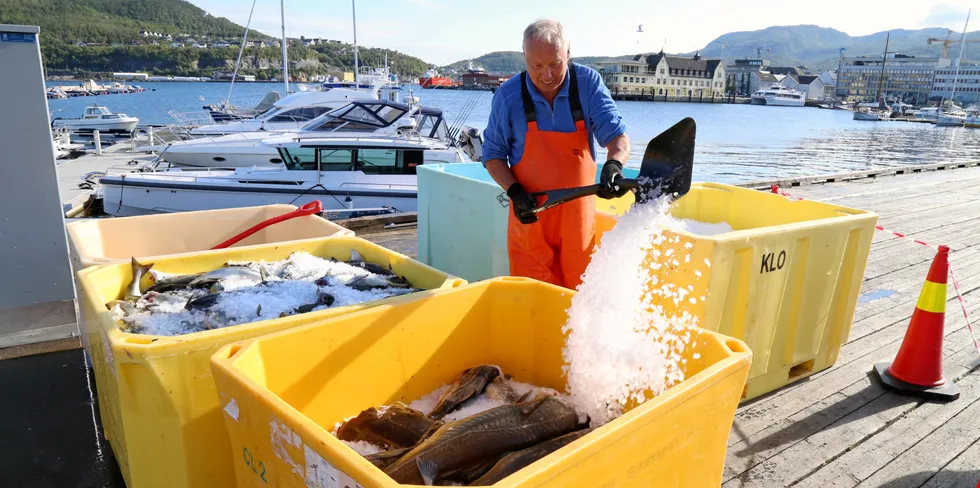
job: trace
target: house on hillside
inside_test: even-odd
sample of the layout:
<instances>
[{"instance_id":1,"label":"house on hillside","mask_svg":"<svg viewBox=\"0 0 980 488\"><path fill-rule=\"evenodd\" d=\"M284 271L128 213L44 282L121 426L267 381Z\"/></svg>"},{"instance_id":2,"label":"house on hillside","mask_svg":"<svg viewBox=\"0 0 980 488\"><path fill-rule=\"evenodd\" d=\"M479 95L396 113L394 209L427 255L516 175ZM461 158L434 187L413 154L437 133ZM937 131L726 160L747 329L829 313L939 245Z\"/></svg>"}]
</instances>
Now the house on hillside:
<instances>
[{"instance_id":1,"label":"house on hillside","mask_svg":"<svg viewBox=\"0 0 980 488\"><path fill-rule=\"evenodd\" d=\"M212 47L217 48L226 48L231 46L231 44L225 41L221 40L220 40L213 43Z\"/></svg>"},{"instance_id":2,"label":"house on hillside","mask_svg":"<svg viewBox=\"0 0 980 488\"><path fill-rule=\"evenodd\" d=\"M668 56L662 51L655 55L637 55L631 60L605 60L596 63L596 68L602 75L605 84L613 94L646 95L652 94L659 96L723 97L725 92L725 67L719 59L705 60L697 53L691 58Z\"/></svg>"}]
</instances>

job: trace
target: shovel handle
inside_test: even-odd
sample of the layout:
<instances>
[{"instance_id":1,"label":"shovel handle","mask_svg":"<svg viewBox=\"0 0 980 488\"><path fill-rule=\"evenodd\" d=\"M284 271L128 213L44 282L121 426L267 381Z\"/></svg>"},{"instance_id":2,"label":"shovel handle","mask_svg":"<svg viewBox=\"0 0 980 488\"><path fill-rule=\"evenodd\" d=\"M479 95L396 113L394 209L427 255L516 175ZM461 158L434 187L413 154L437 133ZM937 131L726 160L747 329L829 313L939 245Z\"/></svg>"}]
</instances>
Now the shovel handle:
<instances>
[{"instance_id":1,"label":"shovel handle","mask_svg":"<svg viewBox=\"0 0 980 488\"><path fill-rule=\"evenodd\" d=\"M259 223L223 242L212 248L212 250L226 248L234 244L268 226L287 220L298 217L306 216L322 212L322 204L319 200L315 200L290 212L276 217L271 218Z\"/></svg>"},{"instance_id":2,"label":"shovel handle","mask_svg":"<svg viewBox=\"0 0 980 488\"><path fill-rule=\"evenodd\" d=\"M534 208L530 212L535 214L572 200L596 194L600 188L600 184L596 184L587 186L538 192L530 194L535 198L545 196L544 202ZM616 180L616 184L622 188L631 189L639 189L640 185L635 179L620 178Z\"/></svg>"}]
</instances>

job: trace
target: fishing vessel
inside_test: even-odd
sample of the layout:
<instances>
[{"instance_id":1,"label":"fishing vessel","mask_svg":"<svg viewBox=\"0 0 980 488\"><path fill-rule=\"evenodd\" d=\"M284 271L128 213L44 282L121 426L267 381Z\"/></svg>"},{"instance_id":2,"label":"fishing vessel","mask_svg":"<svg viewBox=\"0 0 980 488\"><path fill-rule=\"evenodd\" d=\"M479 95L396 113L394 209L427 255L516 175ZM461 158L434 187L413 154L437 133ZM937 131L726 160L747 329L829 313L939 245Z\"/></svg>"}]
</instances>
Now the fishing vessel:
<instances>
[{"instance_id":1,"label":"fishing vessel","mask_svg":"<svg viewBox=\"0 0 980 488\"><path fill-rule=\"evenodd\" d=\"M227 170L198 169L138 170L106 174L99 179L104 210L108 215L121 216L256 206L282 203L300 205L319 199L328 214L339 217L354 211L386 211L411 212L417 210L417 165L471 162L461 149L432 138L401 135L365 137L342 136L305 139L288 134L260 142L274 147L283 163L280 167L256 167Z\"/></svg>"},{"instance_id":2,"label":"fishing vessel","mask_svg":"<svg viewBox=\"0 0 980 488\"><path fill-rule=\"evenodd\" d=\"M215 138L205 138L171 143L160 151L160 161L164 161L172 167L198 167L231 168L259 166L281 166L283 161L275 147L261 144L263 140L287 133L293 134L297 140L330 137L352 137L388 136L406 133L413 133L449 144L448 128L441 109L409 105L387 100L365 100L353 102L319 117L300 128L280 131L243 132Z\"/></svg>"},{"instance_id":3,"label":"fishing vessel","mask_svg":"<svg viewBox=\"0 0 980 488\"><path fill-rule=\"evenodd\" d=\"M449 77L439 76L437 71L435 69L431 69L426 72L425 76L419 77L419 85L423 88L431 89L436 88L450 88L455 86L455 84Z\"/></svg>"},{"instance_id":4,"label":"fishing vessel","mask_svg":"<svg viewBox=\"0 0 980 488\"><path fill-rule=\"evenodd\" d=\"M778 83L756 92L751 96L751 104L758 105L789 106L801 107L805 105L805 95L801 92L784 86Z\"/></svg>"},{"instance_id":5,"label":"fishing vessel","mask_svg":"<svg viewBox=\"0 0 980 488\"><path fill-rule=\"evenodd\" d=\"M130 133L135 130L139 122L138 118L129 116L124 113L113 113L106 107L95 104L86 108L82 117L66 119L59 117L52 120L51 125L52 129L63 128L69 128L77 132L93 132L97 130L101 133Z\"/></svg>"}]
</instances>

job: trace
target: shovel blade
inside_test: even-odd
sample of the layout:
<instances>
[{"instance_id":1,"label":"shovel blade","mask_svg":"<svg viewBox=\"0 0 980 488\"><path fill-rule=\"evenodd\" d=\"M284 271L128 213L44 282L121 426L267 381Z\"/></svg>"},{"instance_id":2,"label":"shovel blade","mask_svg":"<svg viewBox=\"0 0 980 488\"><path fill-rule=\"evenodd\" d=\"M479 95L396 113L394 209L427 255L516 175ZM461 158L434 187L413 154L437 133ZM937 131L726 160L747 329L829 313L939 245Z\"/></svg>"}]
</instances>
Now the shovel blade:
<instances>
[{"instance_id":1,"label":"shovel blade","mask_svg":"<svg viewBox=\"0 0 980 488\"><path fill-rule=\"evenodd\" d=\"M659 195L672 194L675 198L686 194L690 189L693 176L694 155L696 132L696 124L693 118L686 117L650 141L643 156L637 181L640 185L637 195L637 200L642 202Z\"/></svg>"}]
</instances>

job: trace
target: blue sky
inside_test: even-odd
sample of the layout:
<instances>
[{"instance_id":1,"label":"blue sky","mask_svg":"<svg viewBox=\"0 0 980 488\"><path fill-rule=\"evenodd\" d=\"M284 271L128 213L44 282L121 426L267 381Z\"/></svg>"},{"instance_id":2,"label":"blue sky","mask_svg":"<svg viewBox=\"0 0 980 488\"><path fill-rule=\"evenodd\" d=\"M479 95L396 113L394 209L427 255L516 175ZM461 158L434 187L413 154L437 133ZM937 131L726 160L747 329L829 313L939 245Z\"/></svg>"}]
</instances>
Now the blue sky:
<instances>
[{"instance_id":1,"label":"blue sky","mask_svg":"<svg viewBox=\"0 0 980 488\"><path fill-rule=\"evenodd\" d=\"M962 31L968 7L974 9L970 30L980 30L980 0L917 1L869 0L823 0L818 2L790 3L777 2L770 8L761 8L766 2L738 0L688 0L671 2L644 0L495 0L487 2L452 0L358 0L356 4L358 45L391 48L440 65L500 50L521 50L521 32L528 23L539 17L551 17L562 21L571 39L573 56L614 55L659 49L666 42L667 52L681 52L697 50L724 33L759 29L774 25L814 24L838 29L853 36L899 28L948 27L958 32ZM285 0L287 37L322 37L352 42L353 36L351 0ZM190 0L214 15L225 17L243 26L247 21L252 0ZM276 0L257 0L251 26L270 35L280 36L280 2ZM642 22L644 33L635 32Z\"/></svg>"}]
</instances>

